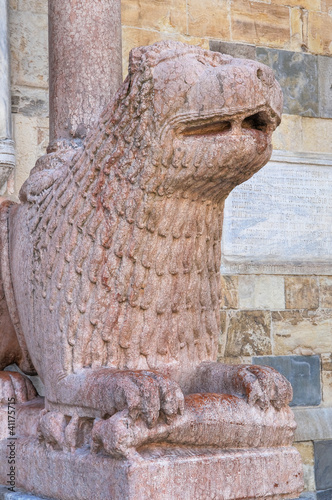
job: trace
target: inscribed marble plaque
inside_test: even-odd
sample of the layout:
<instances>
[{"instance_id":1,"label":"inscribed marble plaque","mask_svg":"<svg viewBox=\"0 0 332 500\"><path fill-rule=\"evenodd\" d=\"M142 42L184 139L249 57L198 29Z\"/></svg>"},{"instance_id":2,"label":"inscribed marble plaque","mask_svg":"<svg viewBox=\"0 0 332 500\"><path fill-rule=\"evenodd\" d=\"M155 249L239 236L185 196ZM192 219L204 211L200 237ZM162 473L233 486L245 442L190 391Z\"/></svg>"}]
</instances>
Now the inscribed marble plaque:
<instances>
[{"instance_id":1,"label":"inscribed marble plaque","mask_svg":"<svg viewBox=\"0 0 332 500\"><path fill-rule=\"evenodd\" d=\"M222 274L245 274L249 273L282 274L332 274L332 155L322 154L295 153L276 151L268 164L248 181L235 188L226 200L222 244L223 257L221 270Z\"/></svg>"}]
</instances>

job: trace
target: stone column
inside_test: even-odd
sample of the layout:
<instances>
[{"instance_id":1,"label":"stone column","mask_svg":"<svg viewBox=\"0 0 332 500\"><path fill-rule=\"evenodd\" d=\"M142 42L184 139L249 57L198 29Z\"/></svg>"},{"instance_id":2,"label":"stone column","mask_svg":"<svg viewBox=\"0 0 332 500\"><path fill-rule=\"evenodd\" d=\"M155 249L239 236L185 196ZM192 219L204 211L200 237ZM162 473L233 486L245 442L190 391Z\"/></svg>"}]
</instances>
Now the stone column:
<instances>
[{"instance_id":1,"label":"stone column","mask_svg":"<svg viewBox=\"0 0 332 500\"><path fill-rule=\"evenodd\" d=\"M8 15L7 0L0 0L0 192L3 187L11 172L15 165L15 156L14 143L12 139L11 112L10 72L9 42L8 33Z\"/></svg>"},{"instance_id":2,"label":"stone column","mask_svg":"<svg viewBox=\"0 0 332 500\"><path fill-rule=\"evenodd\" d=\"M108 102L122 82L121 49L121 25L120 0L49 0L50 99L50 143L60 139L75 139L84 138L100 114L103 108Z\"/></svg>"}]
</instances>

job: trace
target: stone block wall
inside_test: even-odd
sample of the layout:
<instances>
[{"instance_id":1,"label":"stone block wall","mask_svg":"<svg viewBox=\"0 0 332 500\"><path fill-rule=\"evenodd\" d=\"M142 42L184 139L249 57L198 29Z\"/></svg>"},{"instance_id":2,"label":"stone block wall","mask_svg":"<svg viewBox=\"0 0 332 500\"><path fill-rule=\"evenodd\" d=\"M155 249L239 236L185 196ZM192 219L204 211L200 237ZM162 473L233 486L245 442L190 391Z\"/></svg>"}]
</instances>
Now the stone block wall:
<instances>
[{"instance_id":1,"label":"stone block wall","mask_svg":"<svg viewBox=\"0 0 332 500\"><path fill-rule=\"evenodd\" d=\"M331 370L332 352L332 276L302 275L280 275L238 274L221 276L222 298L221 322L222 326L219 348L219 361L231 363L251 363L272 366L285 375L292 383L294 394L292 404L296 417L303 417L298 421L297 446L303 458L306 491L317 491L315 499L332 499L332 424L326 428L325 418L332 420L332 374ZM274 148L286 151L319 153L323 156L332 152L332 114L331 110L332 94L332 57L286 50L220 41L210 41L210 48L236 56L256 59L272 67L284 91L284 114L282 124L274 138ZM303 426L308 431L303 436ZM322 133L321 139L316 135Z\"/></svg>"},{"instance_id":2,"label":"stone block wall","mask_svg":"<svg viewBox=\"0 0 332 500\"><path fill-rule=\"evenodd\" d=\"M332 310L331 306L332 294L332 277L310 276L226 275L221 277L222 296L221 319L222 327L219 346L219 361L227 363L251 363L272 366L287 377L292 384L294 396L291 404L298 423L297 438L297 446L303 458L306 491L321 490L317 499L332 493L332 469L330 464L332 457ZM329 500L332 496L326 496Z\"/></svg>"},{"instance_id":3,"label":"stone block wall","mask_svg":"<svg viewBox=\"0 0 332 500\"><path fill-rule=\"evenodd\" d=\"M47 11L48 7L47 0L10 0L9 5L11 64L12 102L13 135L16 146L16 155L17 167L13 176L8 183L8 194L17 194L22 184L27 177L37 158L45 152L48 141L48 22Z\"/></svg>"},{"instance_id":4,"label":"stone block wall","mask_svg":"<svg viewBox=\"0 0 332 500\"><path fill-rule=\"evenodd\" d=\"M178 40L236 56L257 59L271 66L283 88L285 100L283 121L274 136L274 149L298 153L332 154L332 0L122 0L123 74L127 72L128 55L131 48L165 39ZM303 458L307 492L316 492L306 498L332 499L332 268L331 264L331 276L310 275L307 271L301 275L261 274L228 274L221 277L222 297L219 361L233 363L252 362L274 366L291 379L294 389L293 407L298 422L297 445ZM15 197L38 157L45 152L48 140L48 89L47 0L9 0L10 12L10 36L12 67L12 104L14 136L16 142L17 164L15 174L8 184L7 195Z\"/></svg>"}]
</instances>

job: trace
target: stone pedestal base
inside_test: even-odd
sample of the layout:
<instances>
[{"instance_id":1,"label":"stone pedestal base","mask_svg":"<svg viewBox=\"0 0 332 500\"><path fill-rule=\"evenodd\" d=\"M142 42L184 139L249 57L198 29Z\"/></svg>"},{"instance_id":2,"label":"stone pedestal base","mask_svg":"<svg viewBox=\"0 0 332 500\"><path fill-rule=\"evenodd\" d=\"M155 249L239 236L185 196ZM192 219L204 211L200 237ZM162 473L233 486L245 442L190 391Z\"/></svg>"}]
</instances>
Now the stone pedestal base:
<instances>
[{"instance_id":1,"label":"stone pedestal base","mask_svg":"<svg viewBox=\"0 0 332 500\"><path fill-rule=\"evenodd\" d=\"M163 446L155 446L140 450L141 460L133 462L126 460L118 460L80 450L73 453L48 449L36 440L29 438L19 438L16 443L16 487L32 493L60 500L202 500L269 499L295 498L302 490L301 462L298 452L292 447L225 450ZM0 469L0 483L5 484L9 466L6 459L6 441L2 440L0 447L1 462Z\"/></svg>"},{"instance_id":2,"label":"stone pedestal base","mask_svg":"<svg viewBox=\"0 0 332 500\"><path fill-rule=\"evenodd\" d=\"M35 495L58 500L204 500L289 499L298 497L302 490L303 484L301 459L297 450L289 446L236 449L222 449L214 447L176 446L165 443L140 447L132 459L115 459L101 453L92 453L88 446L72 451L57 451L37 439L37 429L40 412L45 406L42 397L32 401L16 406L14 438L10 437L7 407L0 407L0 484L7 486L11 465L8 458L10 454L14 457L14 482L16 488Z\"/></svg>"}]
</instances>

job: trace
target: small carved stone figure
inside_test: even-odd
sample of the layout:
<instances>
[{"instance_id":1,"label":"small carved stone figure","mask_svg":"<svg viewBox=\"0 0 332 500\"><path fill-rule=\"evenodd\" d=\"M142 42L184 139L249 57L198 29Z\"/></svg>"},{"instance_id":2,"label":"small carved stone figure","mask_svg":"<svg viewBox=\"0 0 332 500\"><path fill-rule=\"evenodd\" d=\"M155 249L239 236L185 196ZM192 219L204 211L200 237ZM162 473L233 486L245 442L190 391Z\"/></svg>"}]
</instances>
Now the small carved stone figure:
<instances>
[{"instance_id":1,"label":"small carved stone figure","mask_svg":"<svg viewBox=\"0 0 332 500\"><path fill-rule=\"evenodd\" d=\"M1 319L3 336L0 355L0 369L15 361L25 373L37 372L45 384L45 409L40 420L40 437L56 449L79 447L82 438L89 440L92 451L103 450L114 457L137 456L137 448L151 442L239 447L291 444L294 426L288 405L292 397L291 385L273 368L241 365L227 366L216 362L219 331L219 274L224 200L233 188L248 179L268 162L272 151L271 134L281 121L282 93L270 69L258 62L238 59L175 42L162 42L131 50L128 77L82 146L60 141L39 160L20 191L21 204L5 203L1 206ZM29 400L34 394L25 378L1 372L0 383L3 394L16 393Z\"/></svg>"}]
</instances>

